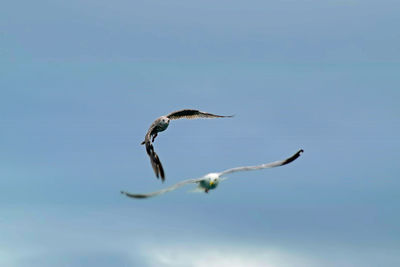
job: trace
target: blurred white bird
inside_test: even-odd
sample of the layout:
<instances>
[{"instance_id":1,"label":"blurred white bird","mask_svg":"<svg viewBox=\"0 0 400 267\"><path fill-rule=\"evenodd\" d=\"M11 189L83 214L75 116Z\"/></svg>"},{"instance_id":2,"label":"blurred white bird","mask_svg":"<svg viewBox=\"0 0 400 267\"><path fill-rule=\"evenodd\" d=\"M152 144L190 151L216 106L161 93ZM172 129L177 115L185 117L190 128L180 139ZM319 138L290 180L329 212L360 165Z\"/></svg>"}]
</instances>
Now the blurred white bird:
<instances>
[{"instance_id":1,"label":"blurred white bird","mask_svg":"<svg viewBox=\"0 0 400 267\"><path fill-rule=\"evenodd\" d=\"M206 194L210 190L215 189L218 185L220 181L227 179L228 178L220 178L223 176L228 174L242 171L246 171L263 169L281 166L290 163L295 160L304 152L302 148L300 150L290 157L284 160L263 164L255 166L246 166L233 168L217 173L211 173L207 174L200 178L191 179L185 180L176 184L161 190L155 192L144 194L134 194L123 191L120 192L128 197L137 198L147 198L152 197L166 193L177 189L187 184L198 183L198 190L204 191Z\"/></svg>"}]
</instances>

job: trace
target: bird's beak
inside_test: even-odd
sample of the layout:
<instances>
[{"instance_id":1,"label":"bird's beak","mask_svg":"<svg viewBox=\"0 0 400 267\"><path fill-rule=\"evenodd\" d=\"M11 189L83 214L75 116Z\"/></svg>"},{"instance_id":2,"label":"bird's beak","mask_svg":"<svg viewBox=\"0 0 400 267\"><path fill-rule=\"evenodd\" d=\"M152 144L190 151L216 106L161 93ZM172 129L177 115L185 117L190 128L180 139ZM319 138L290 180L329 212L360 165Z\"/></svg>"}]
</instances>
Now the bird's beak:
<instances>
[{"instance_id":1,"label":"bird's beak","mask_svg":"<svg viewBox=\"0 0 400 267\"><path fill-rule=\"evenodd\" d=\"M214 183L214 181L210 181L210 185L211 187Z\"/></svg>"}]
</instances>

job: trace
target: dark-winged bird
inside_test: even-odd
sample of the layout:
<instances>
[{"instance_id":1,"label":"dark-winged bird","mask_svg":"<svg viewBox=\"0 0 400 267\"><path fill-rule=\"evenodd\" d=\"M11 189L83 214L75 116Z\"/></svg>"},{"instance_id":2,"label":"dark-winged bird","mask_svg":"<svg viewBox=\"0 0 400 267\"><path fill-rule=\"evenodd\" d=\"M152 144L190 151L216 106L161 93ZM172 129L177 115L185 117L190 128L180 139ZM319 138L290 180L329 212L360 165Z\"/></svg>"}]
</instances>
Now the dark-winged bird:
<instances>
[{"instance_id":1,"label":"dark-winged bird","mask_svg":"<svg viewBox=\"0 0 400 267\"><path fill-rule=\"evenodd\" d=\"M145 137L145 140L141 144L146 144L146 151L150 158L151 164L157 178L161 177L162 181L166 180L165 179L165 173L163 167L159 158L157 154L154 150L153 143L159 132L165 131L168 127L171 119L172 120L180 119L184 118L188 119L207 118L216 118L233 117L231 116L225 116L217 115L197 110L187 109L182 109L184 110L174 111L167 115L157 118L151 125Z\"/></svg>"}]
</instances>

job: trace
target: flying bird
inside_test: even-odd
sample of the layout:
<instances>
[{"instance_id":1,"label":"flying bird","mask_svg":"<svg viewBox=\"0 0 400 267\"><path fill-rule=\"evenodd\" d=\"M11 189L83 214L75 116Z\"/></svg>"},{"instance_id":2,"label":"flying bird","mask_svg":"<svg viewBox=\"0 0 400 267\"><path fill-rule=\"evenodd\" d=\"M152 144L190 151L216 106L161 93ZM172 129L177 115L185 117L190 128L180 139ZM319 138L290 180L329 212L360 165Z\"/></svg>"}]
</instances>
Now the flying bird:
<instances>
[{"instance_id":1,"label":"flying bird","mask_svg":"<svg viewBox=\"0 0 400 267\"><path fill-rule=\"evenodd\" d=\"M171 119L172 120L180 119L184 118L188 119L207 118L215 118L234 117L232 116L225 116L217 115L197 110L187 109L172 112L167 115L162 116L156 119L151 125L145 137L145 140L141 144L146 146L146 151L150 159L151 164L155 174L157 178L161 177L162 182L165 180L165 173L162 165L160 160L158 156L154 150L153 143L159 132L165 131L168 127Z\"/></svg>"},{"instance_id":2,"label":"flying bird","mask_svg":"<svg viewBox=\"0 0 400 267\"><path fill-rule=\"evenodd\" d=\"M144 194L134 194L123 191L120 192L128 197L135 198L147 198L157 196L177 189L185 185L190 184L196 184L198 185L197 189L203 191L207 193L211 190L216 188L220 181L228 179L224 177L225 175L237 172L263 169L276 167L280 166L285 165L294 161L304 152L302 148L300 150L290 157L284 160L263 164L255 166L247 166L239 167L228 169L224 171L216 173L210 173L203 176L203 177L185 180L171 186L155 192Z\"/></svg>"}]
</instances>

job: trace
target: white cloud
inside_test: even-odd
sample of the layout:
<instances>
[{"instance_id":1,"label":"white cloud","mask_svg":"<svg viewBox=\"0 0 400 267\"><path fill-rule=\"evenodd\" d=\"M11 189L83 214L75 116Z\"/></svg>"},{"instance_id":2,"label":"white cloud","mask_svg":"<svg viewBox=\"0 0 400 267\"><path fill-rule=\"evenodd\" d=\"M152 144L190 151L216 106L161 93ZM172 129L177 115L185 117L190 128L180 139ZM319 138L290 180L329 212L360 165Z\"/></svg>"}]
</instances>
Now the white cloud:
<instances>
[{"instance_id":1,"label":"white cloud","mask_svg":"<svg viewBox=\"0 0 400 267\"><path fill-rule=\"evenodd\" d=\"M147 260L148 266L162 266L167 267L171 266L204 267L222 267L226 266L233 267L287 267L292 266L303 267L320 266L315 259L308 258L298 254L286 252L275 249L243 246L244 247L226 245L216 246L206 245L202 247L192 248L182 245L180 246L174 246L150 248L143 251L144 256Z\"/></svg>"},{"instance_id":2,"label":"white cloud","mask_svg":"<svg viewBox=\"0 0 400 267\"><path fill-rule=\"evenodd\" d=\"M222 267L226 266L233 267L243 266L248 267L349 267L400 266L400 259L397 245L377 246L352 244L346 240L337 243L319 242L305 242L297 239L267 240L263 238L243 241L240 237L223 238L219 235L205 233L194 226L185 232L181 229L165 227L161 229L154 228L154 219L147 223L148 216L141 221L128 219L124 216L116 217L108 214L128 214L127 210L108 210L97 213L90 213L79 211L69 211L67 215L55 212L51 209L45 212L35 209L33 214L28 214L28 221L21 211L16 212L6 211L0 223L0 266L15 267L39 267L55 266L58 262L69 266L107 266L192 267ZM182 225L168 221L175 227ZM195 227L197 232L192 231Z\"/></svg>"}]
</instances>

